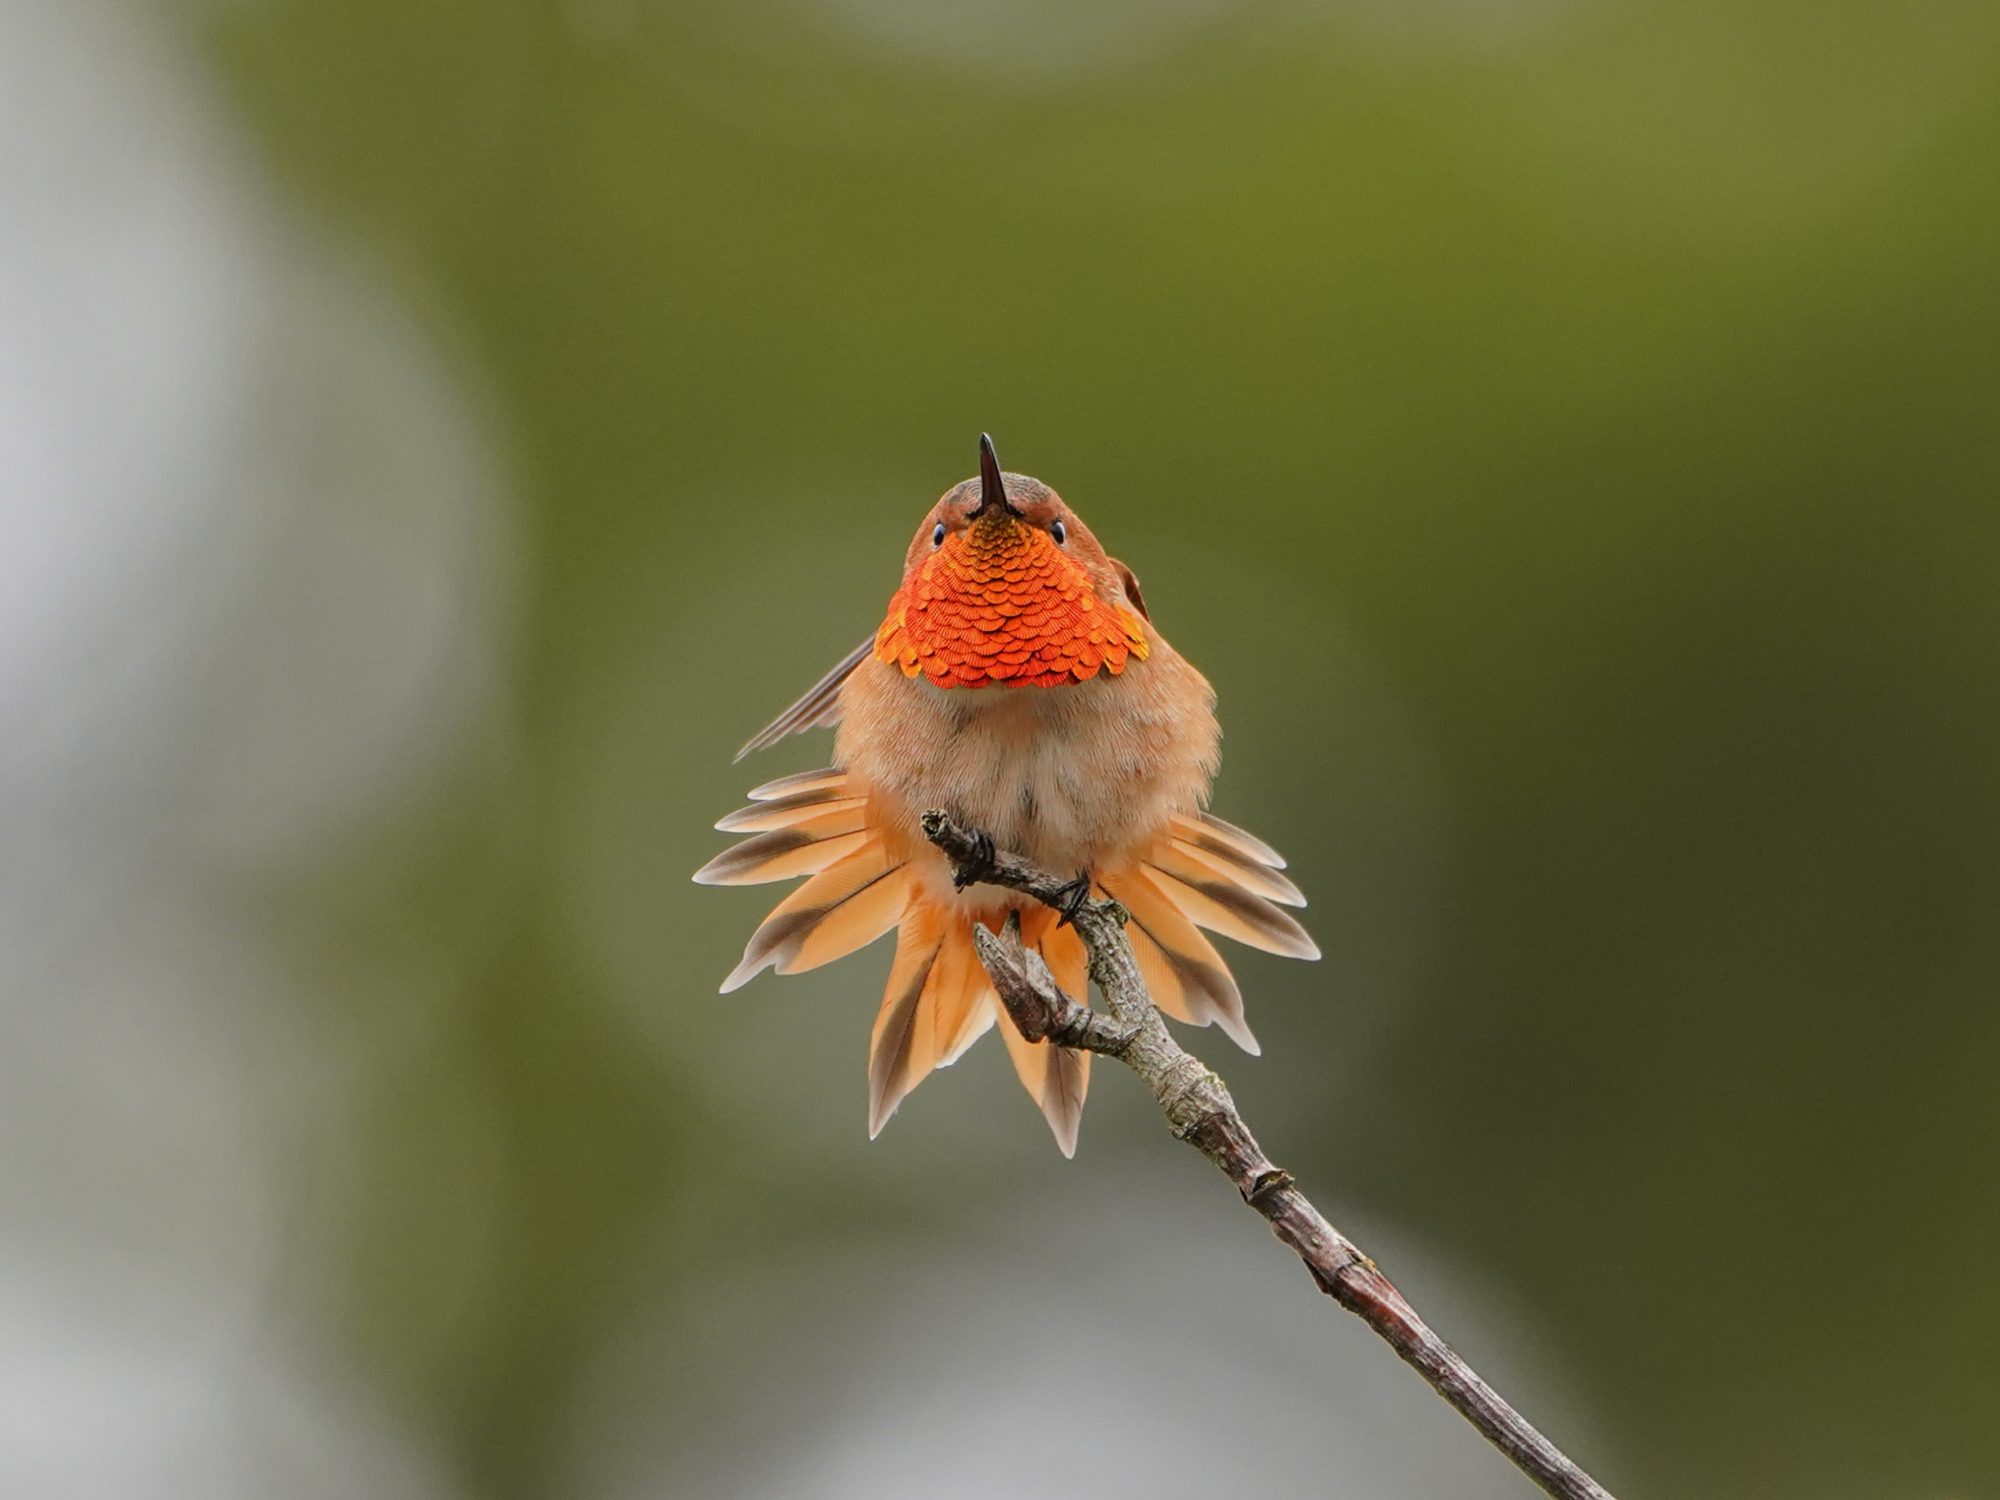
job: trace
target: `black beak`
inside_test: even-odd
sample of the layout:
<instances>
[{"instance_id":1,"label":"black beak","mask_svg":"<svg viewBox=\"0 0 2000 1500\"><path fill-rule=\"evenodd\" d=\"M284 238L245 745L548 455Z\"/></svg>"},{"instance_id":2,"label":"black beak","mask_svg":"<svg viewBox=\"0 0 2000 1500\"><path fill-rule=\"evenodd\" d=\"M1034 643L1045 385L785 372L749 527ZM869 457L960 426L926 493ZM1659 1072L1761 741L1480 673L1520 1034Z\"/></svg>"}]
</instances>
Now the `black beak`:
<instances>
[{"instance_id":1,"label":"black beak","mask_svg":"<svg viewBox=\"0 0 2000 1500\"><path fill-rule=\"evenodd\" d=\"M979 444L980 454L980 477L981 487L979 507L971 514L976 519L989 513L1002 511L1017 515L1007 497L1000 467L992 440L989 435L982 433Z\"/></svg>"}]
</instances>

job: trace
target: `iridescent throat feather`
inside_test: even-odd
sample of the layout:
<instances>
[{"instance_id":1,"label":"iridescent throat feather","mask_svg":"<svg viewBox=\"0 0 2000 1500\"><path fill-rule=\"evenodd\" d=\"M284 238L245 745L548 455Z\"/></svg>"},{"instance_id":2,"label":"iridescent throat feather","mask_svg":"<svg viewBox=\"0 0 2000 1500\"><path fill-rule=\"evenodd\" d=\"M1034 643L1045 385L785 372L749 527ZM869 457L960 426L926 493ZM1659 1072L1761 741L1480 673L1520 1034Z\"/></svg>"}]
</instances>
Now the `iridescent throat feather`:
<instances>
[{"instance_id":1,"label":"iridescent throat feather","mask_svg":"<svg viewBox=\"0 0 2000 1500\"><path fill-rule=\"evenodd\" d=\"M1025 686L1052 687L1090 679L1102 671L1119 675L1130 658L1146 659L1149 647L1141 620L1118 604L1100 599L1087 572L1044 530L1003 514L985 517L947 539L896 593L876 637L875 655L913 678L921 675L939 687Z\"/></svg>"}]
</instances>

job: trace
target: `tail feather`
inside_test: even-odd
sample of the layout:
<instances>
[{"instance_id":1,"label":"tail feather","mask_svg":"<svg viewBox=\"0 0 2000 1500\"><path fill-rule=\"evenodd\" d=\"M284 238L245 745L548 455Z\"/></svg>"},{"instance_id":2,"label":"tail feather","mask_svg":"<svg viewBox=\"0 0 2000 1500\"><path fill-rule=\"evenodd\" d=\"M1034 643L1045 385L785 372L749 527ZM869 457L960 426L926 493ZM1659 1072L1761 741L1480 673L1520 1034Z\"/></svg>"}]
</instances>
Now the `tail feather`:
<instances>
[{"instance_id":1,"label":"tail feather","mask_svg":"<svg viewBox=\"0 0 2000 1500\"><path fill-rule=\"evenodd\" d=\"M953 1035L937 1064L939 1068L951 1066L981 1037L997 1023L1000 1007L997 995L989 985L982 985L975 988L958 1031Z\"/></svg>"},{"instance_id":2,"label":"tail feather","mask_svg":"<svg viewBox=\"0 0 2000 1500\"><path fill-rule=\"evenodd\" d=\"M1161 1012L1172 1018L1189 1024L1206 1026L1216 1019L1200 996L1190 997L1185 991L1171 958L1148 934L1135 914L1127 929L1127 936L1151 1000Z\"/></svg>"},{"instance_id":3,"label":"tail feather","mask_svg":"<svg viewBox=\"0 0 2000 1500\"><path fill-rule=\"evenodd\" d=\"M751 803L720 821L720 830L749 835L702 868L694 879L705 884L751 884L808 877L760 923L722 989L732 992L767 967L793 974L837 959L899 927L896 956L870 1041L869 1131L877 1135L909 1092L934 1069L949 1065L997 1023L1017 1075L1042 1112L1063 1154L1074 1155L1089 1078L1089 1053L1026 1041L1003 1011L972 945L972 915L921 896L912 851L868 823L869 803L845 771L826 769L783 777L752 790ZM1260 1050L1244 1019L1242 996L1224 961L1200 927L1278 954L1315 959L1319 952L1304 928L1280 907L1306 904L1276 851L1250 833L1205 814L1178 816L1141 860L1100 878L1103 889L1129 909L1133 954L1160 1010L1190 1024L1218 1024L1247 1052ZM1088 994L1087 952L1075 931L1038 906L1023 912L1023 941L1040 953L1058 984L1081 1003Z\"/></svg>"},{"instance_id":4,"label":"tail feather","mask_svg":"<svg viewBox=\"0 0 2000 1500\"><path fill-rule=\"evenodd\" d=\"M1267 843L1247 831L1210 813L1202 813L1176 815L1172 821L1177 833L1197 843L1215 843L1231 850L1243 859L1274 869L1285 869L1288 861Z\"/></svg>"},{"instance_id":5,"label":"tail feather","mask_svg":"<svg viewBox=\"0 0 2000 1500\"><path fill-rule=\"evenodd\" d=\"M714 825L718 830L726 832L757 833L797 826L823 813L861 807L866 799L846 794L844 787L811 791L772 800L752 803L729 814Z\"/></svg>"},{"instance_id":6,"label":"tail feather","mask_svg":"<svg viewBox=\"0 0 2000 1500\"><path fill-rule=\"evenodd\" d=\"M911 906L902 920L896 956L875 1025L870 1063L870 1134L878 1133L908 1094L935 1068L949 1065L997 1020L1001 1007L972 945L972 917L925 904ZM997 1021L1019 1079L1042 1113L1064 1155L1074 1155L1088 1083L1089 1054L1025 1040L1008 1018ZM1088 984L1086 949L1073 930L1054 926L1053 913L1029 912L1029 936L1063 989L1081 1000Z\"/></svg>"},{"instance_id":7,"label":"tail feather","mask_svg":"<svg viewBox=\"0 0 2000 1500\"><path fill-rule=\"evenodd\" d=\"M923 1076L912 1068L913 1049L917 1041L920 1014L927 996L932 996L945 927L943 913L930 906L913 906L902 920L896 952L884 998L871 1034L869 1073L870 1097L869 1138L877 1136L902 1100Z\"/></svg>"},{"instance_id":8,"label":"tail feather","mask_svg":"<svg viewBox=\"0 0 2000 1500\"><path fill-rule=\"evenodd\" d=\"M1046 1090L1040 1104L1065 1156L1074 1156L1090 1076L1092 1055L1080 1049L1047 1047L1053 1055L1049 1063L1049 1081L1054 1090ZM1089 1002L1088 951L1074 927L1051 924L1039 948L1058 986L1081 1005Z\"/></svg>"},{"instance_id":9,"label":"tail feather","mask_svg":"<svg viewBox=\"0 0 2000 1500\"><path fill-rule=\"evenodd\" d=\"M871 943L898 924L909 902L910 882L905 866L896 866L878 875L870 875L866 883L831 909L824 909L790 953L781 955L773 967L782 975L805 972L833 961ZM869 868L880 862L873 850L850 856L843 864L866 858Z\"/></svg>"},{"instance_id":10,"label":"tail feather","mask_svg":"<svg viewBox=\"0 0 2000 1500\"><path fill-rule=\"evenodd\" d=\"M994 1023L998 1000L973 947L970 922L954 923L947 934L942 960L948 966L940 976L936 1008L937 1068L951 1065Z\"/></svg>"},{"instance_id":11,"label":"tail feather","mask_svg":"<svg viewBox=\"0 0 2000 1500\"><path fill-rule=\"evenodd\" d=\"M1320 952L1308 933L1294 918L1261 897L1225 878L1192 873L1177 875L1150 861L1145 870L1158 887L1194 923L1252 947L1283 956L1317 960Z\"/></svg>"},{"instance_id":12,"label":"tail feather","mask_svg":"<svg viewBox=\"0 0 2000 1500\"><path fill-rule=\"evenodd\" d=\"M1090 1054L1023 1038L1010 1017L1003 1017L998 1024L1020 1082L1041 1110L1064 1156L1074 1157L1089 1078ZM1052 912L1036 911L1024 925L1024 942L1033 931L1036 944L1058 985L1080 1003L1087 998L1087 951L1072 928L1055 926Z\"/></svg>"},{"instance_id":13,"label":"tail feather","mask_svg":"<svg viewBox=\"0 0 2000 1500\"><path fill-rule=\"evenodd\" d=\"M870 1136L878 1134L904 1098L935 1069L949 1065L994 1023L998 1002L972 945L970 919L927 904L910 906L900 925L897 953L874 1029L870 1069Z\"/></svg>"},{"instance_id":14,"label":"tail feather","mask_svg":"<svg viewBox=\"0 0 2000 1500\"><path fill-rule=\"evenodd\" d=\"M752 801L770 801L819 790L846 786L850 774L845 770L831 767L791 774L763 784L751 790L748 795Z\"/></svg>"},{"instance_id":15,"label":"tail feather","mask_svg":"<svg viewBox=\"0 0 2000 1500\"><path fill-rule=\"evenodd\" d=\"M1179 837L1160 842L1152 851L1151 862L1165 872L1185 881L1222 880L1266 901L1285 906L1304 907L1308 902L1297 886L1279 870L1243 859L1229 850L1212 844L1199 844Z\"/></svg>"},{"instance_id":16,"label":"tail feather","mask_svg":"<svg viewBox=\"0 0 2000 1500\"><path fill-rule=\"evenodd\" d=\"M768 915L751 936L740 962L722 984L722 993L731 993L768 966L786 974L806 971L843 956L879 937L900 919L908 903L910 884L904 860L888 851L880 839L870 836L859 847L798 887Z\"/></svg>"},{"instance_id":17,"label":"tail feather","mask_svg":"<svg viewBox=\"0 0 2000 1500\"><path fill-rule=\"evenodd\" d=\"M817 873L858 848L866 838L865 803L835 806L790 826L759 833L736 844L704 865L693 877L698 884L737 885L767 883Z\"/></svg>"},{"instance_id":18,"label":"tail feather","mask_svg":"<svg viewBox=\"0 0 2000 1500\"><path fill-rule=\"evenodd\" d=\"M1169 1014L1198 1025L1219 1024L1240 1047L1254 1055L1261 1050L1245 1019L1241 994L1222 956L1162 887L1164 883L1144 870L1132 870L1104 878L1105 889L1127 909L1132 918L1129 933L1141 971L1155 1000Z\"/></svg>"}]
</instances>

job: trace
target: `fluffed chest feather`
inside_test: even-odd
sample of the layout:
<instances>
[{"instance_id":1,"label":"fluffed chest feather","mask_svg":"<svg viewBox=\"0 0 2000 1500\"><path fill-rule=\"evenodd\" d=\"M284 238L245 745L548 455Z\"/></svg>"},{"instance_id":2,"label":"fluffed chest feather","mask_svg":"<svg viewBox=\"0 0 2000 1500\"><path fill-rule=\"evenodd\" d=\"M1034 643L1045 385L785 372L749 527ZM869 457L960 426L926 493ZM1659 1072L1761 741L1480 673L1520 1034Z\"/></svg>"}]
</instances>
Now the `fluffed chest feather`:
<instances>
[{"instance_id":1,"label":"fluffed chest feather","mask_svg":"<svg viewBox=\"0 0 2000 1500\"><path fill-rule=\"evenodd\" d=\"M1210 687L1197 671L1160 642L1152 660L1132 663L1124 673L1059 687L940 688L874 660L858 668L843 689L836 760L865 783L882 820L913 837L922 811L938 806L1042 864L1059 869L1111 867L1158 837L1174 813L1191 813L1204 803L1217 765L1219 735Z\"/></svg>"}]
</instances>

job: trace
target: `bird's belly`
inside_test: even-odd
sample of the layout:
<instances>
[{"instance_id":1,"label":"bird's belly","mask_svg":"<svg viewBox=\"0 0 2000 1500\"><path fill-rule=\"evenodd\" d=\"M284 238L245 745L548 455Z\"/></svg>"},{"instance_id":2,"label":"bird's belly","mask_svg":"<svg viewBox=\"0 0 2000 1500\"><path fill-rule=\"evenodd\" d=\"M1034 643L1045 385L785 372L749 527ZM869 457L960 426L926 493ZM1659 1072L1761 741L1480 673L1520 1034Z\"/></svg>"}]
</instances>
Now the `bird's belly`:
<instances>
[{"instance_id":1,"label":"bird's belly","mask_svg":"<svg viewBox=\"0 0 2000 1500\"><path fill-rule=\"evenodd\" d=\"M1169 656L1129 667L1125 673L1061 687L939 688L875 661L856 672L845 695L837 758L866 783L884 822L912 836L923 810L939 806L966 824L989 831L997 843L1057 872L1115 867L1162 836L1172 815L1199 807L1213 773L1217 735L1206 683L1179 659Z\"/></svg>"},{"instance_id":2,"label":"bird's belly","mask_svg":"<svg viewBox=\"0 0 2000 1500\"><path fill-rule=\"evenodd\" d=\"M1055 870L1069 870L1098 863L1113 846L1151 830L1133 824L1155 820L1139 817L1129 767L1104 763L1104 729L1089 710L1065 713L1025 698L1086 693L1089 685L1059 690L1007 690L1023 703L971 714L938 743L939 753L908 786L917 803L946 808L962 821L990 832L1001 847L1016 850Z\"/></svg>"}]
</instances>

